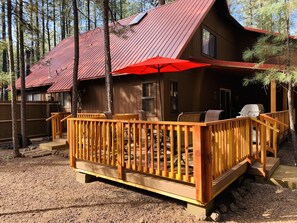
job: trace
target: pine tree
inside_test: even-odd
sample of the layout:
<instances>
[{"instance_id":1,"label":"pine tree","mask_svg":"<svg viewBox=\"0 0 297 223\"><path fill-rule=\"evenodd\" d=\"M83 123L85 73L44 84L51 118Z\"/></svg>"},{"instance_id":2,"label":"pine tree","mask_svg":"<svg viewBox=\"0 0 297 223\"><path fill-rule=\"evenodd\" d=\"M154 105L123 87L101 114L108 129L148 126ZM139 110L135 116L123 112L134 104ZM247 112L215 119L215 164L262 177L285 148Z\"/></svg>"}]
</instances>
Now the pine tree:
<instances>
[{"instance_id":1,"label":"pine tree","mask_svg":"<svg viewBox=\"0 0 297 223\"><path fill-rule=\"evenodd\" d=\"M7 14L8 34L8 45L9 65L10 72L11 90L11 97L12 97L11 101L12 131L13 149L14 157L20 157L21 155L19 151L18 137L17 134L18 133L16 108L17 108L16 94L15 81L14 61L13 50L12 26L12 7L11 0L7 0Z\"/></svg>"},{"instance_id":2,"label":"pine tree","mask_svg":"<svg viewBox=\"0 0 297 223\"><path fill-rule=\"evenodd\" d=\"M78 87L78 78L79 58L79 32L78 17L78 13L77 4L76 0L72 0L73 9L74 21L74 56L73 75L73 79L72 98L72 102L71 109L72 117L77 117L77 103L78 91L77 93Z\"/></svg>"},{"instance_id":3,"label":"pine tree","mask_svg":"<svg viewBox=\"0 0 297 223\"><path fill-rule=\"evenodd\" d=\"M19 0L19 12L18 16L19 36L19 46L20 54L19 52L20 58L20 67L21 87L21 126L22 142L22 146L25 147L27 146L26 124L26 100L25 81L25 76L26 78L25 69L25 64L24 45L24 29L25 27L23 23L23 0Z\"/></svg>"},{"instance_id":4,"label":"pine tree","mask_svg":"<svg viewBox=\"0 0 297 223\"><path fill-rule=\"evenodd\" d=\"M244 60L257 60L259 64L261 64L273 61L278 61L280 65L278 69L270 69L264 72L258 72L252 79L245 79L244 85L246 85L250 83L259 82L265 85L269 85L271 81L275 81L282 86L288 86L287 91L288 105L289 111L290 131L295 154L295 162L297 165L297 140L294 123L294 103L292 99L293 89L297 83L297 68L293 66L291 61L293 51L297 52L296 40L291 37L290 30L291 25L290 21L296 8L296 1L282 0L284 1L271 3L270 5L263 6L260 17L262 24L269 28L270 28L270 33L260 37L252 48L244 52ZM276 30L280 31L277 33L273 32ZM275 18L272 20L266 18L268 18Z\"/></svg>"}]
</instances>

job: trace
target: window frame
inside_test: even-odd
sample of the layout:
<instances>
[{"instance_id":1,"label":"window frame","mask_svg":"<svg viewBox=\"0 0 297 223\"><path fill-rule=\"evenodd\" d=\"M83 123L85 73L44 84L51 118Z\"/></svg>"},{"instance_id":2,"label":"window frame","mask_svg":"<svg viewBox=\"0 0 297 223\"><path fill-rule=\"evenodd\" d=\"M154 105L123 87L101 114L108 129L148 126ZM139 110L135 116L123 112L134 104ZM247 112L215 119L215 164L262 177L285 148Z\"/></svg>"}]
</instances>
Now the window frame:
<instances>
[{"instance_id":1,"label":"window frame","mask_svg":"<svg viewBox=\"0 0 297 223\"><path fill-rule=\"evenodd\" d=\"M174 80L170 80L169 83L169 95L170 99L169 97L170 105L170 113L173 114L178 114L179 112L179 105L178 94L179 96L178 89L178 81ZM176 109L173 108L174 102L175 104ZM173 85L173 90L172 88Z\"/></svg>"},{"instance_id":2,"label":"window frame","mask_svg":"<svg viewBox=\"0 0 297 223\"><path fill-rule=\"evenodd\" d=\"M156 85L154 81L146 81L141 83L141 109L149 115L156 115ZM144 85L148 85L146 84L151 84L152 86L152 95L148 96L144 96ZM152 100L153 106L153 111L149 111L145 110L143 104L144 106L144 101L150 101L148 100Z\"/></svg>"},{"instance_id":3,"label":"window frame","mask_svg":"<svg viewBox=\"0 0 297 223\"><path fill-rule=\"evenodd\" d=\"M202 28L201 41L201 51L202 55L207 57L210 58L215 59L217 56L217 39L216 35L207 28L205 27ZM205 32L209 33L208 46L208 52L204 52L204 34ZM213 54L212 56L211 50L212 46L211 45L212 41L210 41L211 39L212 36L213 38L213 44L214 42L213 50Z\"/></svg>"}]
</instances>

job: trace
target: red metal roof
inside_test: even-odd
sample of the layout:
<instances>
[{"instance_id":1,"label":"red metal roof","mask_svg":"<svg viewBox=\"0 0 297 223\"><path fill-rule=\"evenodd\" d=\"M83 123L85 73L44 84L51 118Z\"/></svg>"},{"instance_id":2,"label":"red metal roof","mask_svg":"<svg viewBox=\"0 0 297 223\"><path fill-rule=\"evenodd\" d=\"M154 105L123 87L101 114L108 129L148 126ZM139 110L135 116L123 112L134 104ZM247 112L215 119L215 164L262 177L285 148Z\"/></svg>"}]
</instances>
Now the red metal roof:
<instances>
[{"instance_id":1,"label":"red metal roof","mask_svg":"<svg viewBox=\"0 0 297 223\"><path fill-rule=\"evenodd\" d=\"M112 64L112 69L116 70L152 57L160 56L172 58L179 58L188 43L203 20L207 13L215 2L215 0L175 0L177 1L150 10L140 23L131 27L131 30L125 33L125 38L112 34L110 36L110 41ZM31 68L31 73L26 79L26 87L28 88L51 85L47 92L54 92L69 91L72 87L73 57L73 36L62 41L39 62ZM79 73L78 77L79 81L104 77L104 41L102 29L98 28L80 35L80 50ZM118 22L126 26L136 16L132 16ZM20 84L18 80L16 84L18 88Z\"/></svg>"}]
</instances>

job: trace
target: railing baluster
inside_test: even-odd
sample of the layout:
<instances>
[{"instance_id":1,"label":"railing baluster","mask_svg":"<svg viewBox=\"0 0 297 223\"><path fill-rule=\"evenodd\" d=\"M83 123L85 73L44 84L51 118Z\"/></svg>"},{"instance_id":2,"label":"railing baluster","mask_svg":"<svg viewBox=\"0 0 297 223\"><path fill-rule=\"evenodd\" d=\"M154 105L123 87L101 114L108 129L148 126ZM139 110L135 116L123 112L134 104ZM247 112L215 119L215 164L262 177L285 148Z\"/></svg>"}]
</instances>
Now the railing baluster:
<instances>
[{"instance_id":1,"label":"railing baluster","mask_svg":"<svg viewBox=\"0 0 297 223\"><path fill-rule=\"evenodd\" d=\"M169 177L172 178L176 177L175 176L174 171L174 145L175 147L174 142L174 132L173 125L170 125L170 173Z\"/></svg>"},{"instance_id":2,"label":"railing baluster","mask_svg":"<svg viewBox=\"0 0 297 223\"><path fill-rule=\"evenodd\" d=\"M157 132L156 134L157 138L157 169L156 174L159 175L161 174L160 169L160 165L161 167L160 162L160 149L161 151L160 144L160 127L158 123L157 126L157 130L156 128Z\"/></svg>"},{"instance_id":3,"label":"railing baluster","mask_svg":"<svg viewBox=\"0 0 297 223\"><path fill-rule=\"evenodd\" d=\"M150 173L153 174L155 173L154 168L154 146L155 148L154 141L154 133L153 124L150 124L150 144L151 144L150 148L151 156L150 169Z\"/></svg>"},{"instance_id":4,"label":"railing baluster","mask_svg":"<svg viewBox=\"0 0 297 223\"><path fill-rule=\"evenodd\" d=\"M128 123L128 130L126 131L128 131L127 135L128 133L128 137L127 148L128 146L127 150L128 156L128 161L127 168L130 169L131 167L131 137L133 137L133 133L131 131L131 125L132 124Z\"/></svg>"},{"instance_id":5,"label":"railing baluster","mask_svg":"<svg viewBox=\"0 0 297 223\"><path fill-rule=\"evenodd\" d=\"M185 150L185 159L184 157L185 163L185 179L184 179L187 183L189 180L189 131L188 126L184 126L184 134Z\"/></svg>"},{"instance_id":6,"label":"railing baluster","mask_svg":"<svg viewBox=\"0 0 297 223\"><path fill-rule=\"evenodd\" d=\"M163 151L163 171L162 176L167 176L167 130L166 125L162 125L163 133L163 146L164 144Z\"/></svg>"},{"instance_id":7,"label":"railing baluster","mask_svg":"<svg viewBox=\"0 0 297 223\"><path fill-rule=\"evenodd\" d=\"M147 136L148 138L147 124L145 124L147 123L143 124L144 134L144 148L145 158L144 163L145 161L144 168L144 172L146 172L147 174L148 170L148 140Z\"/></svg>"},{"instance_id":8,"label":"railing baluster","mask_svg":"<svg viewBox=\"0 0 297 223\"><path fill-rule=\"evenodd\" d=\"M138 171L142 171L143 169L143 156L142 141L142 131L141 124L138 124L138 140L139 156L139 162Z\"/></svg>"},{"instance_id":9,"label":"railing baluster","mask_svg":"<svg viewBox=\"0 0 297 223\"><path fill-rule=\"evenodd\" d=\"M182 157L181 148L181 132L180 125L178 125L177 128L177 171L178 169L176 178L179 180L181 179L181 155Z\"/></svg>"},{"instance_id":10,"label":"railing baluster","mask_svg":"<svg viewBox=\"0 0 297 223\"><path fill-rule=\"evenodd\" d=\"M136 135L136 123L133 123L133 147L134 157L134 161L133 170L136 170L137 166L137 158L136 143L137 140Z\"/></svg>"}]
</instances>

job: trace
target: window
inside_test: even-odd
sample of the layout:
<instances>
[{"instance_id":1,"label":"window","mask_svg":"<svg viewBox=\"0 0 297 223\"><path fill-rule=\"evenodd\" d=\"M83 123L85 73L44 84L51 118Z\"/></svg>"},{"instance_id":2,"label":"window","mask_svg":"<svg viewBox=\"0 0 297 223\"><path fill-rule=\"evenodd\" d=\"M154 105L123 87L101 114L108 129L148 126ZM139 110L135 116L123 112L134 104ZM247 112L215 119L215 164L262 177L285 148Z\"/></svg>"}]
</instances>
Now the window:
<instances>
[{"instance_id":1,"label":"window","mask_svg":"<svg viewBox=\"0 0 297 223\"><path fill-rule=\"evenodd\" d=\"M174 81L170 81L170 111L173 115L174 114L178 113L178 82Z\"/></svg>"},{"instance_id":2,"label":"window","mask_svg":"<svg viewBox=\"0 0 297 223\"><path fill-rule=\"evenodd\" d=\"M154 114L155 112L155 98L154 83L152 82L145 82L147 83L142 83L142 110L150 114Z\"/></svg>"},{"instance_id":3,"label":"window","mask_svg":"<svg viewBox=\"0 0 297 223\"><path fill-rule=\"evenodd\" d=\"M31 94L27 94L26 96L26 100L29 101L33 101L33 95Z\"/></svg>"},{"instance_id":4,"label":"window","mask_svg":"<svg viewBox=\"0 0 297 223\"><path fill-rule=\"evenodd\" d=\"M59 101L62 107L65 108L70 108L71 106L71 97L69 93L59 93Z\"/></svg>"},{"instance_id":5,"label":"window","mask_svg":"<svg viewBox=\"0 0 297 223\"><path fill-rule=\"evenodd\" d=\"M216 39L215 35L214 35L207 30L205 29L203 29L202 44L202 50L203 54L204 54L213 58L217 57L216 56Z\"/></svg>"},{"instance_id":6,"label":"window","mask_svg":"<svg viewBox=\"0 0 297 223\"><path fill-rule=\"evenodd\" d=\"M33 94L33 101L41 101L41 94Z\"/></svg>"}]
</instances>

